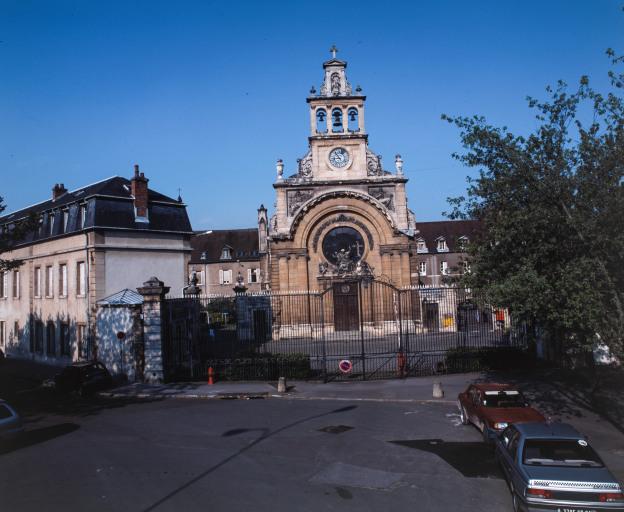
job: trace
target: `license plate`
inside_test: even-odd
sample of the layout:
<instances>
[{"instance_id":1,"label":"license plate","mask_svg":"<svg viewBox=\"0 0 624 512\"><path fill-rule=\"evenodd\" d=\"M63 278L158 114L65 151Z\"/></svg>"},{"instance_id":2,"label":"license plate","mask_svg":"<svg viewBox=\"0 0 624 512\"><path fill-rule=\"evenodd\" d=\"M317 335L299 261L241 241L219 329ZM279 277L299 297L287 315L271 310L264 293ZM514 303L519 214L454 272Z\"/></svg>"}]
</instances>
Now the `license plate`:
<instances>
[{"instance_id":1,"label":"license plate","mask_svg":"<svg viewBox=\"0 0 624 512\"><path fill-rule=\"evenodd\" d=\"M595 509L577 508L573 508L565 507L563 508L557 508L558 512L599 512Z\"/></svg>"}]
</instances>

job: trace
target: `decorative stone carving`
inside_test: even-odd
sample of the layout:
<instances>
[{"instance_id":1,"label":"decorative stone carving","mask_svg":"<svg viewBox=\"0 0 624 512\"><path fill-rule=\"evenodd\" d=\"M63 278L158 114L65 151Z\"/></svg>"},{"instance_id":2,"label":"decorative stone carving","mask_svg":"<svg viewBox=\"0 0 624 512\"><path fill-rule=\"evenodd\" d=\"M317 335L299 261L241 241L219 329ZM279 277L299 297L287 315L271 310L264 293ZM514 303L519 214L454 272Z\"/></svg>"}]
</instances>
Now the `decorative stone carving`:
<instances>
[{"instance_id":1,"label":"decorative stone carving","mask_svg":"<svg viewBox=\"0 0 624 512\"><path fill-rule=\"evenodd\" d=\"M369 187L369 194L376 199L388 209L394 212L394 190L390 187Z\"/></svg>"},{"instance_id":2,"label":"decorative stone carving","mask_svg":"<svg viewBox=\"0 0 624 512\"><path fill-rule=\"evenodd\" d=\"M340 77L339 73L333 73L330 78L331 82L331 91L332 95L336 95L335 96L340 94Z\"/></svg>"},{"instance_id":3,"label":"decorative stone carving","mask_svg":"<svg viewBox=\"0 0 624 512\"><path fill-rule=\"evenodd\" d=\"M298 175L303 178L312 178L312 154L310 149L303 158L298 160Z\"/></svg>"},{"instance_id":4,"label":"decorative stone carving","mask_svg":"<svg viewBox=\"0 0 624 512\"><path fill-rule=\"evenodd\" d=\"M305 202L309 200L313 196L313 191L308 189L309 190L292 190L287 192L287 202L288 216L293 216Z\"/></svg>"},{"instance_id":5,"label":"decorative stone carving","mask_svg":"<svg viewBox=\"0 0 624 512\"><path fill-rule=\"evenodd\" d=\"M375 154L367 148L366 154L367 168L367 176L382 176L383 172L381 164L381 156Z\"/></svg>"}]
</instances>

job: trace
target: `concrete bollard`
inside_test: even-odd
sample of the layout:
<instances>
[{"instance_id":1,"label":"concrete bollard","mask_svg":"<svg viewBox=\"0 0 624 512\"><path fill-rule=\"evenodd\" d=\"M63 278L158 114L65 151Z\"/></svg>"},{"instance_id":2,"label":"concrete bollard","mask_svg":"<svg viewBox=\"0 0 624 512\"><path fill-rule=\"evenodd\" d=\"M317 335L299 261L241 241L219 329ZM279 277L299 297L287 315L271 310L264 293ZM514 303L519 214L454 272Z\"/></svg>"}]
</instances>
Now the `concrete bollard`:
<instances>
[{"instance_id":1,"label":"concrete bollard","mask_svg":"<svg viewBox=\"0 0 624 512\"><path fill-rule=\"evenodd\" d=\"M287 391L286 386L286 382L284 377L279 377L277 389L278 393L284 393Z\"/></svg>"},{"instance_id":2,"label":"concrete bollard","mask_svg":"<svg viewBox=\"0 0 624 512\"><path fill-rule=\"evenodd\" d=\"M433 398L442 398L444 397L444 393L441 382L434 382L433 385Z\"/></svg>"}]
</instances>

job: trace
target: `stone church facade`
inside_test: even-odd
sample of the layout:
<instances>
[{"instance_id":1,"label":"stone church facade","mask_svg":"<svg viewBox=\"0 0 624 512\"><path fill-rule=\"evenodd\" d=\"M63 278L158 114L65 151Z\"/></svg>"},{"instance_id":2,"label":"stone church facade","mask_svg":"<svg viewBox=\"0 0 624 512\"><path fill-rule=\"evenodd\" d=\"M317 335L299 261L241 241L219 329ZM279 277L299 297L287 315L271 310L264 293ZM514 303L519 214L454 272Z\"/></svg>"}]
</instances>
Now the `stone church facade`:
<instances>
[{"instance_id":1,"label":"stone church facade","mask_svg":"<svg viewBox=\"0 0 624 512\"><path fill-rule=\"evenodd\" d=\"M324 77L319 92L313 87L308 98L310 125L307 154L297 162L297 172L286 177L282 160L277 161L277 178L273 185L276 193L275 214L269 219L263 206L258 211L260 247L264 247L264 264L266 279L272 290L323 290L337 280L368 274L399 287L418 283L418 271L412 258L417 228L414 214L408 209L405 188L407 180L403 173L403 163L400 155L396 155L393 171L384 170L380 156L369 147L365 119L365 97L359 87L353 89L346 76L347 63L336 58L334 50L333 58L323 63Z\"/></svg>"}]
</instances>

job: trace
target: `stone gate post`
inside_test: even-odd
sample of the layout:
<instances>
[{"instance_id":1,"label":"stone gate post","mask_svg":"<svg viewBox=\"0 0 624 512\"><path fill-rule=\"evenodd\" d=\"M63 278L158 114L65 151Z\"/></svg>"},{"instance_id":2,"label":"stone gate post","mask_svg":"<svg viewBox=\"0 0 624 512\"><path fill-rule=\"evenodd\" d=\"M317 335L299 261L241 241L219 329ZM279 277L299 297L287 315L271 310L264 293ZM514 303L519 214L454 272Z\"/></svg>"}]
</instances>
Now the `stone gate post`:
<instances>
[{"instance_id":1,"label":"stone gate post","mask_svg":"<svg viewBox=\"0 0 624 512\"><path fill-rule=\"evenodd\" d=\"M164 379L163 366L162 346L163 342L162 321L162 302L165 296L169 291L169 287L164 286L164 283L155 277L151 277L148 281L144 282L142 287L136 289L143 297L143 329L144 351L144 381L150 383L162 383Z\"/></svg>"}]
</instances>

